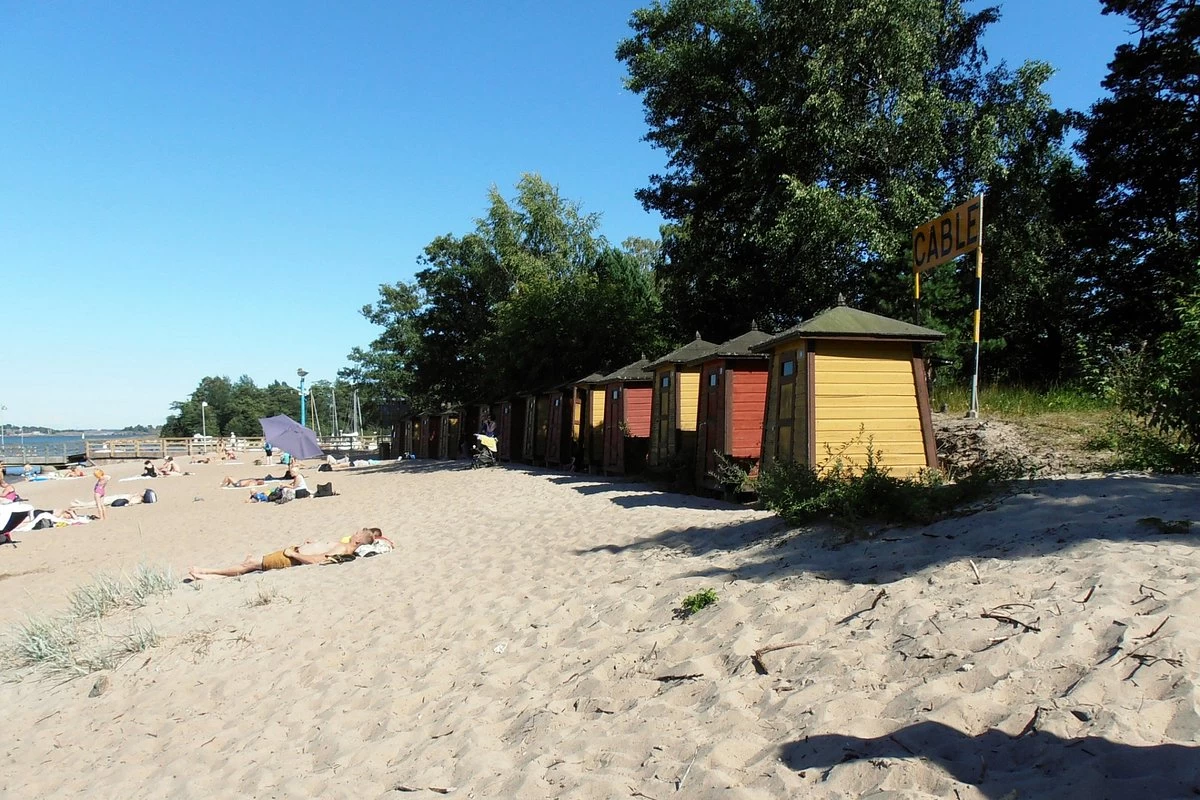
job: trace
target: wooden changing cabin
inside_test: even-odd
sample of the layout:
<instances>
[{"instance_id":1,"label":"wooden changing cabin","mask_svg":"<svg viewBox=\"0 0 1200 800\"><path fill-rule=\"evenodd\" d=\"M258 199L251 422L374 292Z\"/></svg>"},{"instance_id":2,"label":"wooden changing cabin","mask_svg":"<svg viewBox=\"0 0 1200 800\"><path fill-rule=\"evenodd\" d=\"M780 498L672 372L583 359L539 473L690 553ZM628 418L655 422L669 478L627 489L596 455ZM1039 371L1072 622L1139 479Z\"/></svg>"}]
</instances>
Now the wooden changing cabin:
<instances>
[{"instance_id":1,"label":"wooden changing cabin","mask_svg":"<svg viewBox=\"0 0 1200 800\"><path fill-rule=\"evenodd\" d=\"M531 464L545 464L549 423L549 412L550 390L532 392L522 396L525 403L525 429L522 454L524 461Z\"/></svg>"},{"instance_id":2,"label":"wooden changing cabin","mask_svg":"<svg viewBox=\"0 0 1200 800\"><path fill-rule=\"evenodd\" d=\"M838 459L856 471L865 467L868 445L881 454L881 464L897 476L913 475L925 468L937 468L937 455L932 426L923 345L944 338L944 333L852 308L842 303L751 348L770 357L768 400L763 452L764 467L777 460L791 460L821 469Z\"/></svg>"},{"instance_id":3,"label":"wooden changing cabin","mask_svg":"<svg viewBox=\"0 0 1200 800\"><path fill-rule=\"evenodd\" d=\"M603 387L594 385L604 377L598 373L593 373L585 378L562 385L550 393L549 418L546 459L548 465L584 470L588 465L587 452L592 424L591 419L592 396L594 393L600 407L599 415L595 415L597 427L602 426L603 414ZM595 438L598 445L596 463L600 460L603 442L602 431Z\"/></svg>"},{"instance_id":4,"label":"wooden changing cabin","mask_svg":"<svg viewBox=\"0 0 1200 800\"><path fill-rule=\"evenodd\" d=\"M419 438L415 441L417 457L423 459L437 456L437 440L440 429L440 422L437 415L427 412L419 415ZM418 436L418 431L414 429L414 437Z\"/></svg>"},{"instance_id":5,"label":"wooden changing cabin","mask_svg":"<svg viewBox=\"0 0 1200 800\"><path fill-rule=\"evenodd\" d=\"M394 429L393 442L400 452L392 454L398 457L413 452L413 419L410 417L406 417L398 421Z\"/></svg>"},{"instance_id":6,"label":"wooden changing cabin","mask_svg":"<svg viewBox=\"0 0 1200 800\"><path fill-rule=\"evenodd\" d=\"M714 475L718 465L718 454L732 458L753 460L748 471L754 476L761 461L768 378L768 358L767 354L751 352L750 348L768 341L772 337L753 326L747 333L718 345L712 353L689 362L689 366L699 368L699 400L697 412L695 474L696 485L711 488L720 488Z\"/></svg>"},{"instance_id":7,"label":"wooden changing cabin","mask_svg":"<svg viewBox=\"0 0 1200 800\"><path fill-rule=\"evenodd\" d=\"M572 436L573 394L571 384L553 388L548 395L548 426L545 455L545 461L548 466L560 466L571 463L573 450L572 445Z\"/></svg>"},{"instance_id":8,"label":"wooden changing cabin","mask_svg":"<svg viewBox=\"0 0 1200 800\"><path fill-rule=\"evenodd\" d=\"M461 407L452 407L443 411L439 417L439 431L437 439L437 459L457 459L460 455L460 439L463 413Z\"/></svg>"},{"instance_id":9,"label":"wooden changing cabin","mask_svg":"<svg viewBox=\"0 0 1200 800\"><path fill-rule=\"evenodd\" d=\"M699 366L687 365L694 359L711 353L717 346L702 339L697 331L695 340L650 363L647 368L654 372L652 395L648 462L651 467L667 466L677 454L690 462L694 457L696 441L697 413L699 398Z\"/></svg>"},{"instance_id":10,"label":"wooden changing cabin","mask_svg":"<svg viewBox=\"0 0 1200 800\"><path fill-rule=\"evenodd\" d=\"M499 416L497 420L497 426L499 453L500 460L507 461L513 460L514 456L519 460L523 453L524 447L526 403L524 398L507 398L499 403Z\"/></svg>"},{"instance_id":11,"label":"wooden changing cabin","mask_svg":"<svg viewBox=\"0 0 1200 800\"><path fill-rule=\"evenodd\" d=\"M639 472L644 464L649 441L653 373L647 369L649 362L644 358L604 376L605 406L603 428L603 451L602 468L604 473L617 475Z\"/></svg>"},{"instance_id":12,"label":"wooden changing cabin","mask_svg":"<svg viewBox=\"0 0 1200 800\"><path fill-rule=\"evenodd\" d=\"M603 466L605 398L604 376L598 373L594 373L576 382L573 388L578 409L579 425L577 443L577 469L589 472L601 471Z\"/></svg>"}]
</instances>

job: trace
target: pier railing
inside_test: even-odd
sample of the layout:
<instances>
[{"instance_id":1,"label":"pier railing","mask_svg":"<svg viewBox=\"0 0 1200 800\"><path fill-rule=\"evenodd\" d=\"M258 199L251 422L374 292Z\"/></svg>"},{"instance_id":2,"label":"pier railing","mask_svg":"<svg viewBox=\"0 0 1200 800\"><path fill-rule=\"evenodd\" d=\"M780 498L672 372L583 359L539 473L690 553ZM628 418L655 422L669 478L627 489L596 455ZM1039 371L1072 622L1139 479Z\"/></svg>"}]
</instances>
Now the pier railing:
<instances>
[{"instance_id":1,"label":"pier railing","mask_svg":"<svg viewBox=\"0 0 1200 800\"><path fill-rule=\"evenodd\" d=\"M238 437L234 443L214 437L200 438L112 439L86 442L86 457L90 460L159 459L171 456L188 458L221 452L229 448L249 461L264 453L264 438ZM378 437L319 437L318 442L326 452L372 452L378 449ZM67 445L76 449L79 445ZM15 462L17 458L11 458L10 463Z\"/></svg>"}]
</instances>

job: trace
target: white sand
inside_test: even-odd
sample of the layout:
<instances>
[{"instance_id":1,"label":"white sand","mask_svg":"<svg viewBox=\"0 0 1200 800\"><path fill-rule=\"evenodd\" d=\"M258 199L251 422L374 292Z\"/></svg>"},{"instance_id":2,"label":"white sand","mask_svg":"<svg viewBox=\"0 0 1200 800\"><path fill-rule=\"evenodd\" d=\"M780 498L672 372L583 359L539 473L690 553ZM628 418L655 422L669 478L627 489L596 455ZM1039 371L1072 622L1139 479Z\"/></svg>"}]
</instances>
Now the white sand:
<instances>
[{"instance_id":1,"label":"white sand","mask_svg":"<svg viewBox=\"0 0 1200 800\"><path fill-rule=\"evenodd\" d=\"M104 524L21 534L18 548L0 547L0 623L64 608L67 592L98 570L132 569L138 562L222 566L299 541L378 524L399 546L392 554L338 566L298 568L182 587L143 610L105 619L104 630L119 635L134 620L153 626L165 640L108 673L108 691L89 698L96 675L60 682L9 669L0 685L4 721L0 797L437 797L430 788L455 788L450 797L587 798L959 797L1154 798L1189 796L1200 785L1197 567L1196 535L1162 535L1138 518L1200 520L1200 480L1118 477L1040 482L978 514L836 547L833 531L789 532L772 515L709 501L537 470L466 470L427 461L397 466L307 476L332 481L341 496L277 506L243 504L243 493L219 491L222 465L193 465L194 476L154 482L159 504L111 510ZM90 496L91 482L19 486L40 508ZM682 622L672 616L683 597L711 586L720 603ZM800 642L762 657L765 676L749 660L758 647ZM981 616L985 609L1027 623L1035 632ZM120 477L141 471L130 463L112 470ZM267 471L242 466L235 478Z\"/></svg>"}]
</instances>

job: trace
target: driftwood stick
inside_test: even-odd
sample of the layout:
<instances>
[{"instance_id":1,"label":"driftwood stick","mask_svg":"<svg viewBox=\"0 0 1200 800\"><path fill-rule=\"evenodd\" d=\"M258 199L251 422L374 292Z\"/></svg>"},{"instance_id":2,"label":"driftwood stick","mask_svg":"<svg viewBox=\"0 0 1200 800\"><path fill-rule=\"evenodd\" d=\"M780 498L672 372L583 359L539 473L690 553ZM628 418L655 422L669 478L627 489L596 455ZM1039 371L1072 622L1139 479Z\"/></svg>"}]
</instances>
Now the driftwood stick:
<instances>
[{"instance_id":1,"label":"driftwood stick","mask_svg":"<svg viewBox=\"0 0 1200 800\"><path fill-rule=\"evenodd\" d=\"M982 618L986 618L1013 625L1015 627L1019 627L1029 632L1040 632L1041 629L1034 624L1028 624L1009 616L992 612L985 611L981 615Z\"/></svg>"},{"instance_id":2,"label":"driftwood stick","mask_svg":"<svg viewBox=\"0 0 1200 800\"><path fill-rule=\"evenodd\" d=\"M938 632L939 634L944 635L944 631L940 627L933 618L931 615L928 620Z\"/></svg>"},{"instance_id":3,"label":"driftwood stick","mask_svg":"<svg viewBox=\"0 0 1200 800\"><path fill-rule=\"evenodd\" d=\"M788 643L760 648L751 656L751 660L756 670L760 674L765 675L769 672L762 660L762 656L771 652L803 645L807 643L802 641Z\"/></svg>"},{"instance_id":4,"label":"driftwood stick","mask_svg":"<svg viewBox=\"0 0 1200 800\"><path fill-rule=\"evenodd\" d=\"M694 755L684 773L676 782L676 791L678 792L681 788L684 782L688 776L696 758L696 755Z\"/></svg>"},{"instance_id":5,"label":"driftwood stick","mask_svg":"<svg viewBox=\"0 0 1200 800\"><path fill-rule=\"evenodd\" d=\"M880 589L874 598L873 602L867 607L854 612L840 620L837 624L844 624L864 614L874 610L882 599L887 596L886 589Z\"/></svg>"},{"instance_id":6,"label":"driftwood stick","mask_svg":"<svg viewBox=\"0 0 1200 800\"><path fill-rule=\"evenodd\" d=\"M1139 584L1139 592L1144 595L1155 593L1164 597L1166 596L1165 592L1154 587L1143 584Z\"/></svg>"},{"instance_id":7,"label":"driftwood stick","mask_svg":"<svg viewBox=\"0 0 1200 800\"><path fill-rule=\"evenodd\" d=\"M969 559L968 558L968 562L975 576L975 584L981 584L981 579L980 574L976 565L973 560Z\"/></svg>"},{"instance_id":8,"label":"driftwood stick","mask_svg":"<svg viewBox=\"0 0 1200 800\"><path fill-rule=\"evenodd\" d=\"M1098 584L1093 584L1086 594L1082 600L1074 600L1072 601L1081 604L1086 604L1090 600L1098 586Z\"/></svg>"},{"instance_id":9,"label":"driftwood stick","mask_svg":"<svg viewBox=\"0 0 1200 800\"><path fill-rule=\"evenodd\" d=\"M1166 623L1171 617L1169 614L1155 629L1148 634L1142 636L1134 637L1136 639L1150 639L1156 635L1165 625Z\"/></svg>"}]
</instances>

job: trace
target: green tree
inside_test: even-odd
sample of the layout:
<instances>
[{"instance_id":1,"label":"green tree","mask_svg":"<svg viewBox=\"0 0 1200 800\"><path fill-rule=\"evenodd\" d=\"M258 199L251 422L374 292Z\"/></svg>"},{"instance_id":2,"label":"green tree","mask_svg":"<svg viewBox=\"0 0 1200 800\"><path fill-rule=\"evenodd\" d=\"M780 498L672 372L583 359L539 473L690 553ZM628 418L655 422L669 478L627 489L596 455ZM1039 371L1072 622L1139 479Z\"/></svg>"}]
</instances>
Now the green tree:
<instances>
[{"instance_id":1,"label":"green tree","mask_svg":"<svg viewBox=\"0 0 1200 800\"><path fill-rule=\"evenodd\" d=\"M1055 214L1050 176L1064 169L1062 136L1067 120L1051 108L1042 87L1051 69L1038 63L988 69L979 37L999 15L994 7L968 14L960 0L669 0L633 12L633 36L620 44L616 55L628 68L627 86L644 97L649 142L668 152L668 170L637 193L644 205L667 218L659 270L664 302L679 336L698 329L710 340L738 334L756 317L766 328L785 326L833 304L840 293L861 307L911 318L911 229L985 188L1016 192L1011 203L1002 195L986 203L988 256L1007 290L1023 283L1019 293L1032 297L1036 287L1070 288L1057 274L1071 269L1051 240L1034 256L1022 253L1015 228L1025 225L1016 197L1037 195L1036 214ZM941 267L933 282L923 321L950 331L968 331L975 283L972 263ZM1017 303L996 304L989 318L998 345L1031 315ZM1028 341L1062 334L1029 329L1018 334ZM1034 219L1039 232L1050 221Z\"/></svg>"},{"instance_id":2,"label":"green tree","mask_svg":"<svg viewBox=\"0 0 1200 800\"><path fill-rule=\"evenodd\" d=\"M494 399L517 391L554 385L613 364L615 358L658 343L661 309L650 268L658 248L649 240L628 240L624 250L614 250L598 232L599 215L587 213L539 175L523 175L511 201L492 186L486 213L466 236L442 235L426 246L420 261L422 267L412 283L382 288L388 292L367 316L385 331L368 349L351 353L357 369L342 372L353 381L367 378L369 365L384 365L377 374L393 375L415 407L433 407L442 403Z\"/></svg>"},{"instance_id":3,"label":"green tree","mask_svg":"<svg viewBox=\"0 0 1200 800\"><path fill-rule=\"evenodd\" d=\"M1103 0L1104 13L1126 15L1139 32L1137 42L1118 46L1104 84L1111 94L1093 106L1078 149L1086 161L1093 199L1089 263L1093 268L1080 276L1095 310L1093 326L1115 345L1153 339L1177 326L1176 304L1190 289L1200 251L1200 5L1189 0Z\"/></svg>"}]
</instances>

